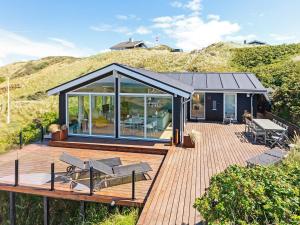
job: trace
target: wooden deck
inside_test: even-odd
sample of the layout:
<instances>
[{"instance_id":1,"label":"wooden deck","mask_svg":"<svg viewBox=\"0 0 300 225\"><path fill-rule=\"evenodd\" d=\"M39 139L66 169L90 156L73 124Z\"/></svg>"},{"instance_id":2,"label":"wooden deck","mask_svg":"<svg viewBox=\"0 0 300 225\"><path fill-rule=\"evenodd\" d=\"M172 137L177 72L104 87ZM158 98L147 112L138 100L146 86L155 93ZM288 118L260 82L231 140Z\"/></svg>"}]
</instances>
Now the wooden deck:
<instances>
[{"instance_id":1,"label":"wooden deck","mask_svg":"<svg viewBox=\"0 0 300 225\"><path fill-rule=\"evenodd\" d=\"M138 222L139 225L146 225L155 224L160 225L167 224L172 225L176 224L180 225L187 224L200 224L202 220L201 216L192 206L196 197L201 196L205 191L209 184L209 180L211 176L222 171L228 166L234 164L245 165L245 161L249 158L258 154L267 149L262 145L252 145L244 135L244 125L227 125L212 123L187 123L186 132L193 130L199 132L198 138L195 149L186 149L178 147L169 150L159 174L145 205Z\"/></svg>"},{"instance_id":2,"label":"wooden deck","mask_svg":"<svg viewBox=\"0 0 300 225\"><path fill-rule=\"evenodd\" d=\"M226 125L214 123L188 123L186 127L186 132L193 130L198 131L196 149L186 149L179 147L169 147L164 145L146 142L140 149L149 148L159 149L158 146L161 145L161 149L169 149L165 155L123 152L117 151L118 148L109 151L74 148L52 147L38 144L26 146L23 150L11 152L0 156L0 177L14 174L14 161L17 157L17 152L20 163L20 173L49 173L50 169L50 163L54 161L56 166L56 171L65 171L66 165L58 160L59 155L63 152L67 152L83 159L98 158L121 157L122 161L126 164L142 161L148 162L154 170L150 175L157 178L155 180L139 181L136 184L136 199L131 202L131 184L125 184L113 187L103 189L91 196L83 192L71 192L67 186L62 184L56 184L56 191L52 192L48 190L49 184L35 187L23 185L17 187L7 184L0 184L0 190L11 191L47 196L49 197L109 203L114 200L118 205L137 206L144 206L138 222L139 225L162 224L178 225L187 224L200 224L202 220L201 216L192 206L196 197L201 196L205 191L209 184L210 177L222 171L228 166L234 164L245 165L246 160L266 150L265 145L252 145L244 135L244 125L234 124L230 125ZM139 148L139 144L143 142L118 142L114 143L118 146ZM105 142L106 147L113 145L112 140Z\"/></svg>"},{"instance_id":3,"label":"wooden deck","mask_svg":"<svg viewBox=\"0 0 300 225\"><path fill-rule=\"evenodd\" d=\"M84 160L116 157L120 157L123 163L126 164L136 163L141 161L148 162L154 170L148 174L154 179L161 165L164 156L156 154L149 154L111 151L102 151L83 149L52 147L46 145L36 144L31 144L18 151L15 150L3 155L0 155L0 177L13 180L14 178L14 160L18 158L19 160L20 175L29 174L29 180L32 180L32 183L24 182L20 181L20 186L16 187L12 186L12 182L1 182L0 186L0 190L9 191L46 196L56 198L63 198L73 200L81 200L108 203L114 201L119 205L136 206L140 207L143 206L147 195L154 180L144 180L136 182L136 199L132 201L131 198L131 183L128 183L112 187L104 188L99 191L95 192L93 196L88 196L88 190L71 191L68 184L61 182L55 182L55 191L49 191L50 187L50 183L40 184L34 184L34 182L40 174L45 175L49 175L50 171L50 165L53 161L55 164L55 172L62 172L66 170L67 165L58 159L62 152L66 152L72 155L80 158Z\"/></svg>"},{"instance_id":4,"label":"wooden deck","mask_svg":"<svg viewBox=\"0 0 300 225\"><path fill-rule=\"evenodd\" d=\"M126 152L141 153L154 154L165 155L170 147L170 143L158 142L147 141L139 140L130 140L106 138L82 137L78 137L74 136L67 139L68 140L60 141L50 141L49 146L57 147L72 148L89 149L100 150L111 151Z\"/></svg>"}]
</instances>

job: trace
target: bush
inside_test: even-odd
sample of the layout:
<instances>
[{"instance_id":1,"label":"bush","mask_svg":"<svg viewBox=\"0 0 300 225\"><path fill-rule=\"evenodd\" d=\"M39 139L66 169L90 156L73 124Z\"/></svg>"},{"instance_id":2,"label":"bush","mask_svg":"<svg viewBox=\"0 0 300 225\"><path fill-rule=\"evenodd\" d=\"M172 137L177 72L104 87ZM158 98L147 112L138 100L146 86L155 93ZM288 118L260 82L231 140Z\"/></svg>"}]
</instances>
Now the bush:
<instances>
[{"instance_id":1,"label":"bush","mask_svg":"<svg viewBox=\"0 0 300 225\"><path fill-rule=\"evenodd\" d=\"M50 199L50 224L57 225L79 225L83 224L87 225L106 224L134 225L136 223L138 215L138 210L134 208L122 207L117 207L111 208L110 206L98 203L86 203L86 218L85 223L82 222L82 218L80 216L79 207L79 202L59 199ZM42 197L23 194L16 194L16 221L18 225L24 225L43 224L43 201ZM8 192L0 192L0 225L9 225L9 203Z\"/></svg>"},{"instance_id":2,"label":"bush","mask_svg":"<svg viewBox=\"0 0 300 225\"><path fill-rule=\"evenodd\" d=\"M57 113L52 112L48 112L40 116L40 118L34 120L30 123L26 125L26 126L22 128L22 133L23 143L25 144L36 141L40 138L41 132L40 126L43 126L45 129L47 131L50 125L58 122ZM17 144L19 140L16 137L15 142L15 144ZM15 136L17 137L18 135L16 134Z\"/></svg>"},{"instance_id":3,"label":"bush","mask_svg":"<svg viewBox=\"0 0 300 225\"><path fill-rule=\"evenodd\" d=\"M203 216L209 224L300 224L300 161L291 160L290 162L286 162L279 166L267 167L260 167L248 168L237 166L231 166L223 172L211 178L210 187L203 197L196 199L194 206Z\"/></svg>"}]
</instances>

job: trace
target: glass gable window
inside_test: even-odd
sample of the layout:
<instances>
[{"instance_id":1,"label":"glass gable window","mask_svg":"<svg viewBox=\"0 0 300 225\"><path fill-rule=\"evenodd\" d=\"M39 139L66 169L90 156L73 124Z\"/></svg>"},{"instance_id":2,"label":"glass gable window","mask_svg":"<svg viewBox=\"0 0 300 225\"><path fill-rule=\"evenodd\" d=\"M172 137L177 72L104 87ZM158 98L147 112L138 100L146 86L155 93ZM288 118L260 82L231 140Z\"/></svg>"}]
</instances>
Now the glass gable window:
<instances>
[{"instance_id":1,"label":"glass gable window","mask_svg":"<svg viewBox=\"0 0 300 225\"><path fill-rule=\"evenodd\" d=\"M115 78L112 76L108 76L108 77L101 79L91 84L85 86L76 90L75 92L95 93L114 93L115 89Z\"/></svg>"},{"instance_id":2,"label":"glass gable window","mask_svg":"<svg viewBox=\"0 0 300 225\"><path fill-rule=\"evenodd\" d=\"M69 133L72 134L89 134L89 108L90 110L89 103L89 96L87 95L81 95L77 96L69 95L68 98L68 117Z\"/></svg>"},{"instance_id":3,"label":"glass gable window","mask_svg":"<svg viewBox=\"0 0 300 225\"><path fill-rule=\"evenodd\" d=\"M140 93L157 94L165 94L165 92L163 92L157 89L144 84L135 80L122 76L120 80L121 85L120 89L120 93Z\"/></svg>"},{"instance_id":4,"label":"glass gable window","mask_svg":"<svg viewBox=\"0 0 300 225\"><path fill-rule=\"evenodd\" d=\"M193 93L191 104L191 117L194 118L199 118L203 119L205 116L205 94L203 93L195 93L194 95Z\"/></svg>"}]
</instances>

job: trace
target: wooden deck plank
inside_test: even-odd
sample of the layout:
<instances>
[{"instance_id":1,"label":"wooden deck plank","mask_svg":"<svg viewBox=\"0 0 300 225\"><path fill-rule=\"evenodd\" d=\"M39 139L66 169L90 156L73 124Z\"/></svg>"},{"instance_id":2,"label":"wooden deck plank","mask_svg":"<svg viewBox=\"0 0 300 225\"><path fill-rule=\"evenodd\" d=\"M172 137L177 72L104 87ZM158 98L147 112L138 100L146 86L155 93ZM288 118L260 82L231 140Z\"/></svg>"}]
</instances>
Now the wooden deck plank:
<instances>
[{"instance_id":1,"label":"wooden deck plank","mask_svg":"<svg viewBox=\"0 0 300 225\"><path fill-rule=\"evenodd\" d=\"M8 181L3 184L3 180L1 181L0 190L7 190L51 197L58 197L63 194L62 198L65 198L73 200L81 200L88 199L88 201L97 201L107 203L114 200L116 204L132 206L136 205L140 207L143 206L151 186L164 157L164 155L137 153L94 150L51 147L44 144L33 144L25 146L22 150L16 150L0 156L0 178L7 177ZM32 180L37 179L34 174L39 173L46 174L50 174L50 165L53 161L55 164L55 172L64 172L68 165L60 161L59 157L64 151L83 160L108 158L115 157L120 157L123 164L125 165L143 161L149 163L153 170L148 173L152 178L152 180L144 180L136 182L136 200L131 200L132 187L130 182L116 186L105 188L95 192L93 196L88 196L89 191L88 187L85 191L70 190L68 183L59 182L55 182L55 192L50 192L50 183L37 184L29 183L31 184L25 183L20 180L20 187L14 187L12 186L14 174L14 160L18 158L19 162L19 174L21 175L26 174L32 176ZM87 179L86 184L90 183Z\"/></svg>"},{"instance_id":2,"label":"wooden deck plank","mask_svg":"<svg viewBox=\"0 0 300 225\"><path fill-rule=\"evenodd\" d=\"M188 123L186 127L186 132L193 130L199 131L199 140L197 141L195 149L185 149L178 147L167 153L169 163L165 164L165 169L159 175L160 179L155 182L154 186L160 187L156 189L152 189L138 222L139 225L150 224L167 224L171 225L178 224L199 224L202 219L201 215L192 207L195 199L203 194L208 186L210 177L217 173L224 170L228 166L233 164L244 165L246 160L253 156L261 153L267 149L264 145L254 145L245 138L243 133L244 129L244 125L237 124L227 125L215 123ZM174 173L177 177L172 177Z\"/></svg>"}]
</instances>

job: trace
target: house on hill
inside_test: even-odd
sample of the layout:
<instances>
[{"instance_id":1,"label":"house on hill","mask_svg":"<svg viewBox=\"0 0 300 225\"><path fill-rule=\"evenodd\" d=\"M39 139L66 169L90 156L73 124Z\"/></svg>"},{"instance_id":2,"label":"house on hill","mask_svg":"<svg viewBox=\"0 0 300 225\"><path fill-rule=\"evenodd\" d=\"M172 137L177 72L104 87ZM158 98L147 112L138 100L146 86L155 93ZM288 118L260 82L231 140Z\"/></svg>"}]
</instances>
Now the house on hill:
<instances>
[{"instance_id":1,"label":"house on hill","mask_svg":"<svg viewBox=\"0 0 300 225\"><path fill-rule=\"evenodd\" d=\"M138 41L133 41L132 38L129 38L129 40L124 42L121 42L109 48L112 50L124 50L138 48L147 48L146 44L142 40Z\"/></svg>"},{"instance_id":2,"label":"house on hill","mask_svg":"<svg viewBox=\"0 0 300 225\"><path fill-rule=\"evenodd\" d=\"M244 44L253 45L267 45L267 43L265 42L260 41L256 40L254 40L249 42L248 43L245 39Z\"/></svg>"}]
</instances>

